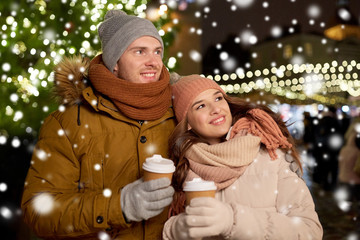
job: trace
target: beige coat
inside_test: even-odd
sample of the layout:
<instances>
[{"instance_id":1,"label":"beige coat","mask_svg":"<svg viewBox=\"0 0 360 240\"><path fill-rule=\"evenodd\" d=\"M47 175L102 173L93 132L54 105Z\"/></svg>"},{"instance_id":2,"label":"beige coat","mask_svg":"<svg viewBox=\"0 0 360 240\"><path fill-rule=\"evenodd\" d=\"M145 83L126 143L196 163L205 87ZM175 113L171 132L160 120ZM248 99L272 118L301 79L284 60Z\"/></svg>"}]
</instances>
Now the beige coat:
<instances>
[{"instance_id":1,"label":"beige coat","mask_svg":"<svg viewBox=\"0 0 360 240\"><path fill-rule=\"evenodd\" d=\"M308 188L303 180L298 177L294 172L289 169L289 163L285 161L283 152L276 150L279 157L276 161L271 161L268 153L260 150L254 162L248 167L243 175L230 186L216 193L216 198L224 202L230 203L234 214L234 220L230 239L243 240L261 240L265 239L282 240L292 240L305 239L318 240L322 239L323 231L316 212L313 200ZM174 228L176 228L178 216L173 216L165 224L163 235L164 239L176 239ZM213 237L205 239L223 239L220 237Z\"/></svg>"},{"instance_id":2,"label":"beige coat","mask_svg":"<svg viewBox=\"0 0 360 240\"><path fill-rule=\"evenodd\" d=\"M120 190L126 185L142 177L143 172L141 167L146 158L155 154L160 154L166 158L168 150L168 137L172 132L175 125L175 118L172 108L168 109L164 116L157 120L140 123L121 114L113 103L93 91L91 87L80 89L72 84L82 82L82 78L59 82L63 88L59 91L68 102L64 110L60 110L53 113L46 119L41 129L39 139L34 152L26 180L22 201L22 207L25 221L38 236L48 239L103 239L102 235L108 234L111 239L160 239L163 225L167 218L166 209L162 214L147 221L127 224L124 219L120 203ZM70 61L68 66L64 66L57 71L67 71L63 75L82 76L78 71L82 66L81 61ZM80 103L77 99L82 99L81 104L75 104Z\"/></svg>"}]
</instances>

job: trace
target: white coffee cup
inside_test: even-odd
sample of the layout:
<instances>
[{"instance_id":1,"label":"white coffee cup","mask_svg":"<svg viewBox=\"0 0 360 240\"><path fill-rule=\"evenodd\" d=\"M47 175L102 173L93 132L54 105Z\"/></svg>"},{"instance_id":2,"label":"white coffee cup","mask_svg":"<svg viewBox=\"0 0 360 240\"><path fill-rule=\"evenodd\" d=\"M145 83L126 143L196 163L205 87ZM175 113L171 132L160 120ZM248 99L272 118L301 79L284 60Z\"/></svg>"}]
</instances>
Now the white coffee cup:
<instances>
[{"instance_id":1,"label":"white coffee cup","mask_svg":"<svg viewBox=\"0 0 360 240\"><path fill-rule=\"evenodd\" d=\"M144 181L154 180L159 178L166 177L170 179L170 181L172 180L172 176L174 171L175 171L175 167L173 161L170 160L162 157L162 156L158 154L154 154L152 157L146 158L145 162L144 162L142 167L144 171Z\"/></svg>"},{"instance_id":2,"label":"white coffee cup","mask_svg":"<svg viewBox=\"0 0 360 240\"><path fill-rule=\"evenodd\" d=\"M183 190L185 192L186 198L186 205L190 204L191 199L198 197L215 197L216 190L217 188L214 182L212 181L206 181L200 178L194 178L194 179L190 181L186 181L184 185Z\"/></svg>"}]
</instances>

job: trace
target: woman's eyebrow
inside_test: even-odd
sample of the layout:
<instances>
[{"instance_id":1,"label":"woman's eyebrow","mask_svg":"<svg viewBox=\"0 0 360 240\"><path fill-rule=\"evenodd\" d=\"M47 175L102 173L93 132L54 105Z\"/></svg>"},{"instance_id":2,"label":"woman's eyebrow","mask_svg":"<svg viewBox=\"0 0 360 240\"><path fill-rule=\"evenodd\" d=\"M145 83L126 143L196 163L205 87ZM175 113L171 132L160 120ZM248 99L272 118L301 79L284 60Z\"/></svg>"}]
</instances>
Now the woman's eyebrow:
<instances>
[{"instance_id":1,"label":"woman's eyebrow","mask_svg":"<svg viewBox=\"0 0 360 240\"><path fill-rule=\"evenodd\" d=\"M191 107L195 106L195 105L200 103L204 100L201 99L200 100L193 103ZM212 95L214 96L222 92L219 90L217 91Z\"/></svg>"},{"instance_id":2,"label":"woman's eyebrow","mask_svg":"<svg viewBox=\"0 0 360 240\"><path fill-rule=\"evenodd\" d=\"M201 100L194 102L191 107L193 107L198 104L202 102L203 100L201 98Z\"/></svg>"}]
</instances>

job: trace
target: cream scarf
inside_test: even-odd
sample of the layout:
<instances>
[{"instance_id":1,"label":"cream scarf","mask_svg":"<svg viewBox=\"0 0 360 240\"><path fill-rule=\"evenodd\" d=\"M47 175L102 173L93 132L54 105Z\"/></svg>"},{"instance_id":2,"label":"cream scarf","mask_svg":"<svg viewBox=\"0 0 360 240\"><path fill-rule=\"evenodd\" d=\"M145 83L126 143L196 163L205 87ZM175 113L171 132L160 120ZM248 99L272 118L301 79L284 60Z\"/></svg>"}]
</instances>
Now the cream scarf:
<instances>
[{"instance_id":1,"label":"cream scarf","mask_svg":"<svg viewBox=\"0 0 360 240\"><path fill-rule=\"evenodd\" d=\"M217 187L217 191L225 188L229 186L241 176L245 171L248 165L254 160L260 149L260 138L252 135L246 135L233 138L228 141L217 144L209 145L205 143L200 143L192 145L186 153L185 156L189 161L190 167L189 172L185 181L189 181L196 177L200 177L205 180L214 181Z\"/></svg>"}]
</instances>

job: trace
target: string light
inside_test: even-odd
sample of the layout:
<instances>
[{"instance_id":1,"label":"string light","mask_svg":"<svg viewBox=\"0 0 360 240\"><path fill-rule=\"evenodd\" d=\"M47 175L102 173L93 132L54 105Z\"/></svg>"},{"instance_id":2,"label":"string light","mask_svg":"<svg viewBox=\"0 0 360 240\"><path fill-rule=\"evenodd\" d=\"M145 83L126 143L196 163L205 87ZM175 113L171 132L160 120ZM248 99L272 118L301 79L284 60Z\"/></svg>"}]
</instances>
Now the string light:
<instances>
[{"instance_id":1,"label":"string light","mask_svg":"<svg viewBox=\"0 0 360 240\"><path fill-rule=\"evenodd\" d=\"M218 82L225 92L232 94L248 93L259 90L264 90L273 94L291 99L301 100L301 101L311 99L323 103L346 103L347 99L344 95L348 94L353 97L360 97L360 85L359 76L360 64L354 60L338 62L336 60L329 63L319 64L291 64L283 65L269 69L260 69L253 71L248 71L241 74L231 73L229 78L228 74L214 76L210 75L206 76ZM327 74L329 69L331 74ZM326 96L327 93L332 95ZM247 78L249 80L244 82Z\"/></svg>"}]
</instances>

